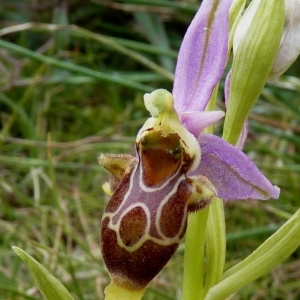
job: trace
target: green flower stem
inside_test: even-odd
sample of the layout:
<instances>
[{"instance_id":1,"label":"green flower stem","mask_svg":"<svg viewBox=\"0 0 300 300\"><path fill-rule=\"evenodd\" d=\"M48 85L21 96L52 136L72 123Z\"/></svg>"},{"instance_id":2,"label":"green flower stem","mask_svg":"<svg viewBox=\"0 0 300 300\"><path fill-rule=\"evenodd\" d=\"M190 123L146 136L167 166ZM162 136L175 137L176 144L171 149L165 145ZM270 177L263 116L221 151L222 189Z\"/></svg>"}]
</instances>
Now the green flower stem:
<instances>
[{"instance_id":1,"label":"green flower stem","mask_svg":"<svg viewBox=\"0 0 300 300\"><path fill-rule=\"evenodd\" d=\"M206 269L207 269L205 285L204 290L204 295L206 295L209 289L215 285L220 282L221 278L222 278L225 260L226 250L226 237L225 220L223 204L223 199L215 198L210 205L210 206L206 232L206 252L207 264Z\"/></svg>"},{"instance_id":2,"label":"green flower stem","mask_svg":"<svg viewBox=\"0 0 300 300\"><path fill-rule=\"evenodd\" d=\"M279 230L268 239L258 248L254 252L241 262L224 273L222 281L209 290L205 300L214 300L225 299L237 291L244 286L270 271L294 252L300 245L300 208Z\"/></svg>"},{"instance_id":3,"label":"green flower stem","mask_svg":"<svg viewBox=\"0 0 300 300\"><path fill-rule=\"evenodd\" d=\"M230 27L229 32L230 33L229 37L229 41L228 45L229 47L228 56L229 56L231 48L232 48L233 41L233 37L235 32L235 30L241 18L246 2L246 0L234 0L232 3L232 4L229 11L229 22L230 20L229 27Z\"/></svg>"},{"instance_id":4,"label":"green flower stem","mask_svg":"<svg viewBox=\"0 0 300 300\"><path fill-rule=\"evenodd\" d=\"M209 211L209 206L204 209L190 215L188 219L188 224L185 242L184 266L183 283L183 300L196 300L203 299L203 275L204 253L205 240L206 228Z\"/></svg>"}]
</instances>

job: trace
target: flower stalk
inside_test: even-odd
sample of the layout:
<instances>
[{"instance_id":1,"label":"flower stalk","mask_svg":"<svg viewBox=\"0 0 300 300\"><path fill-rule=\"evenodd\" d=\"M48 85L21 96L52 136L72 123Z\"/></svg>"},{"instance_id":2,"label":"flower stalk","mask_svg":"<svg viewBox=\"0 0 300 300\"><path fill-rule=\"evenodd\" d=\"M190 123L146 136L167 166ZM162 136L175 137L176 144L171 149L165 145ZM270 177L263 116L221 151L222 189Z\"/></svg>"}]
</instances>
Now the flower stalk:
<instances>
[{"instance_id":1,"label":"flower stalk","mask_svg":"<svg viewBox=\"0 0 300 300\"><path fill-rule=\"evenodd\" d=\"M211 203L209 208L210 210L207 222L206 231L206 261L207 259L206 268L206 277L203 294L204 298L210 289L221 281L224 270L225 259L226 253L226 232L225 223L224 208L223 199L215 198Z\"/></svg>"},{"instance_id":2,"label":"flower stalk","mask_svg":"<svg viewBox=\"0 0 300 300\"><path fill-rule=\"evenodd\" d=\"M205 242L207 221L209 213L210 207L206 207L206 208L190 215L188 219L188 226L185 241L184 267L183 280L183 289L182 300L195 300L202 299L203 293L203 271L205 251Z\"/></svg>"}]
</instances>

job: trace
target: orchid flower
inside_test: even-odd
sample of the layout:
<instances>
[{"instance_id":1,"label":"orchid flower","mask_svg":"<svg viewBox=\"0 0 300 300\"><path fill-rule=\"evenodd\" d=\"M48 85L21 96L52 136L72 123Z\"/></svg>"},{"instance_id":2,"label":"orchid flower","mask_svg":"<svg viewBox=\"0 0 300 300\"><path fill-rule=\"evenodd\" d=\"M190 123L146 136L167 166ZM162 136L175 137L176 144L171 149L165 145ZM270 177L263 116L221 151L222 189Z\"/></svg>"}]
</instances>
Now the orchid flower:
<instances>
[{"instance_id":1,"label":"orchid flower","mask_svg":"<svg viewBox=\"0 0 300 300\"><path fill-rule=\"evenodd\" d=\"M145 105L151 116L137 134L136 143L137 157L111 154L101 156L98 161L111 175L110 185L105 189L111 191L112 196L104 213L101 225L101 251L112 280L111 284L106 290L107 299L125 299L124 294L129 295L127 299L139 299L148 284L164 266L175 252L186 231L189 212L199 212L217 197L226 200L258 199L263 200L279 197L279 189L271 184L268 180L242 151L215 135L204 133L204 129L224 116L223 112L205 110L224 71L227 62L229 39L229 10L233 0L204 0L200 8L187 31L180 49L175 74L173 93L160 89L144 96Z\"/></svg>"},{"instance_id":2,"label":"orchid flower","mask_svg":"<svg viewBox=\"0 0 300 300\"><path fill-rule=\"evenodd\" d=\"M101 233L100 244L103 259L111 276L111 283L105 290L106 300L140 300L148 284L160 271L171 258L185 235L185 246L182 300L215 300L226 299L244 286L270 271L293 253L300 245L300 209L270 237L246 258L223 273L226 250L226 244L223 200L266 199L279 197L279 188L274 187L242 151L247 134L245 123L250 111L268 78L277 77L283 73L300 52L299 25L299 0L253 0L240 21L240 17L246 0L203 0L200 8L187 31L180 49L176 69L173 93L160 89L144 96L145 105L151 116L138 132L136 140L136 157L130 155L102 154L99 159L100 164L110 173L110 181L103 187L105 192L111 196L104 213L100 228ZM18 247L12 247L18 256L27 264L42 294L48 299L74 299L67 289L30 255ZM220 79L224 71L232 44L234 55L232 68L226 78L224 93L227 107L222 139L212 134L212 125L225 115L220 111L213 111ZM239 35L242 27L246 28L246 34Z\"/></svg>"},{"instance_id":3,"label":"orchid flower","mask_svg":"<svg viewBox=\"0 0 300 300\"><path fill-rule=\"evenodd\" d=\"M208 103L215 87L223 74L227 61L229 26L228 11L232 1L204 1L193 21L189 27L181 46L176 67L173 94L176 109L184 126L195 135L199 142L201 150L201 161L197 169L193 174L202 174L212 181L218 193L218 197L227 200L256 199L265 200L271 198L278 198L279 192L261 173L245 154L217 136L209 134L201 133L203 129L216 121L223 116L223 112L208 112L204 110ZM213 23L208 27L212 11L215 11Z\"/></svg>"}]
</instances>

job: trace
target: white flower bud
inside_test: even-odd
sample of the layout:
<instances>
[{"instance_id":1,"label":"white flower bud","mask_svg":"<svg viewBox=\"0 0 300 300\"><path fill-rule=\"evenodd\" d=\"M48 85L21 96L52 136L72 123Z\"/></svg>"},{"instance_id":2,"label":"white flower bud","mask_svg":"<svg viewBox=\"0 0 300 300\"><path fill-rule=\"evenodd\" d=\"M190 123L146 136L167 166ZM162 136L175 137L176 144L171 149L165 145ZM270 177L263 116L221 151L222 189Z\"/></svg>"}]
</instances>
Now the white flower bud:
<instances>
[{"instance_id":1,"label":"white flower bud","mask_svg":"<svg viewBox=\"0 0 300 300\"><path fill-rule=\"evenodd\" d=\"M269 80L275 80L285 72L292 64L296 60L300 53L300 0L285 0L285 19L284 28L280 44L280 47L278 52L272 69L270 75Z\"/></svg>"}]
</instances>

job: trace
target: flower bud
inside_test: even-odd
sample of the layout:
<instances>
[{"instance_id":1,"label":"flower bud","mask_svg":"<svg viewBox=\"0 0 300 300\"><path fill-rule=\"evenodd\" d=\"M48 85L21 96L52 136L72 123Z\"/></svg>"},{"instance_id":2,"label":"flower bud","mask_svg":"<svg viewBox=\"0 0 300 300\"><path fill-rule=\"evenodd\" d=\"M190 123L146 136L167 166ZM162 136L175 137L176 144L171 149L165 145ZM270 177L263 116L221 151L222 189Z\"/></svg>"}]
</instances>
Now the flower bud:
<instances>
[{"instance_id":1,"label":"flower bud","mask_svg":"<svg viewBox=\"0 0 300 300\"><path fill-rule=\"evenodd\" d=\"M300 54L300 0L285 0L285 22L279 50L277 54L276 58L269 77L270 80L275 80L285 72L292 64Z\"/></svg>"},{"instance_id":2,"label":"flower bud","mask_svg":"<svg viewBox=\"0 0 300 300\"><path fill-rule=\"evenodd\" d=\"M234 34L233 47L234 54L229 92L228 104L224 126L223 138L232 144L236 144L246 120L253 106L257 100L262 90L269 75L278 50L283 28L284 14L284 0L253 0L244 14L239 23Z\"/></svg>"}]
</instances>

